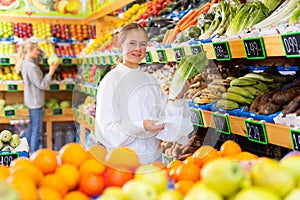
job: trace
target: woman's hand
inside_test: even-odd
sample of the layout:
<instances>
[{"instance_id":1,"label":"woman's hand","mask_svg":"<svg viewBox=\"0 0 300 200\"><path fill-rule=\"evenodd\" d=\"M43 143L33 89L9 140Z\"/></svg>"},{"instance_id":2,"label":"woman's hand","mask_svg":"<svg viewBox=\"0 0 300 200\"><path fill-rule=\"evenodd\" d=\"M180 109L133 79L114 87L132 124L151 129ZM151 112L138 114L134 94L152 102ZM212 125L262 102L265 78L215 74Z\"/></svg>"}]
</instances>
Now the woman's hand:
<instances>
[{"instance_id":1,"label":"woman's hand","mask_svg":"<svg viewBox=\"0 0 300 200\"><path fill-rule=\"evenodd\" d=\"M182 99L187 91L189 90L190 85L188 80L186 80L183 88L179 94L176 98L177 99Z\"/></svg>"},{"instance_id":2,"label":"woman's hand","mask_svg":"<svg viewBox=\"0 0 300 200\"><path fill-rule=\"evenodd\" d=\"M160 125L155 125L155 123L159 121L156 120L145 120L143 121L144 129L147 131L154 133L156 133L164 129L164 124Z\"/></svg>"},{"instance_id":3,"label":"woman's hand","mask_svg":"<svg viewBox=\"0 0 300 200\"><path fill-rule=\"evenodd\" d=\"M51 65L49 67L49 74L52 76L55 72L59 65L58 61L57 63L51 63Z\"/></svg>"}]
</instances>

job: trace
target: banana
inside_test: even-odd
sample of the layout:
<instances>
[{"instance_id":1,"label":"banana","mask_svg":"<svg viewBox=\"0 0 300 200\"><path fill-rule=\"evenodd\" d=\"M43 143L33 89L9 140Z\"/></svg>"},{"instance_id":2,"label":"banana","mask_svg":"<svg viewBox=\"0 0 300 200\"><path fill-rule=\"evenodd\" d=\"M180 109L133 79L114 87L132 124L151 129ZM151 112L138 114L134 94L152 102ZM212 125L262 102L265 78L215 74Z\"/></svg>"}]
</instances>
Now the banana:
<instances>
[{"instance_id":1,"label":"banana","mask_svg":"<svg viewBox=\"0 0 300 200\"><path fill-rule=\"evenodd\" d=\"M222 95L222 99L224 99L234 101L240 104L251 104L253 100L253 99L248 98L244 97L241 95L229 92L224 93Z\"/></svg>"},{"instance_id":2,"label":"banana","mask_svg":"<svg viewBox=\"0 0 300 200\"><path fill-rule=\"evenodd\" d=\"M263 82L262 81L258 81L258 84L254 84L253 87L254 87L264 92L270 91L269 90L269 89L267 85Z\"/></svg>"},{"instance_id":3,"label":"banana","mask_svg":"<svg viewBox=\"0 0 300 200\"><path fill-rule=\"evenodd\" d=\"M255 99L253 98L255 98L249 91L242 88L243 87L234 86L230 86L227 91L232 93L239 94L247 98Z\"/></svg>"},{"instance_id":4,"label":"banana","mask_svg":"<svg viewBox=\"0 0 300 200\"><path fill-rule=\"evenodd\" d=\"M256 73L249 73L244 76L244 77L257 79L261 81L268 82L273 82L274 80L275 79L271 78L264 74Z\"/></svg>"},{"instance_id":5,"label":"banana","mask_svg":"<svg viewBox=\"0 0 300 200\"><path fill-rule=\"evenodd\" d=\"M208 83L207 88L210 90L214 90L218 91L225 92L227 91L226 87L223 85L219 85L213 84L213 82L209 84Z\"/></svg>"},{"instance_id":6,"label":"banana","mask_svg":"<svg viewBox=\"0 0 300 200\"><path fill-rule=\"evenodd\" d=\"M253 96L257 96L263 92L263 91L260 90L252 86L245 86L241 87L241 88L246 90L252 94Z\"/></svg>"},{"instance_id":7,"label":"banana","mask_svg":"<svg viewBox=\"0 0 300 200\"><path fill-rule=\"evenodd\" d=\"M281 83L288 81L287 80L286 76L285 78L284 75L279 75L271 74L264 72L261 73L261 74L267 77L274 79L274 82Z\"/></svg>"},{"instance_id":8,"label":"banana","mask_svg":"<svg viewBox=\"0 0 300 200\"><path fill-rule=\"evenodd\" d=\"M216 108L219 108L227 110L231 110L239 108L239 104L237 102L225 99L221 99L217 101L216 104Z\"/></svg>"},{"instance_id":9,"label":"banana","mask_svg":"<svg viewBox=\"0 0 300 200\"><path fill-rule=\"evenodd\" d=\"M269 89L279 89L284 86L283 85L283 84L279 82L272 82L274 83L269 83L268 85Z\"/></svg>"},{"instance_id":10,"label":"banana","mask_svg":"<svg viewBox=\"0 0 300 200\"><path fill-rule=\"evenodd\" d=\"M234 79L230 82L230 86L244 86L258 84L258 80L256 79L244 77L239 77L241 78Z\"/></svg>"},{"instance_id":11,"label":"banana","mask_svg":"<svg viewBox=\"0 0 300 200\"><path fill-rule=\"evenodd\" d=\"M232 80L224 79L215 79L215 81L214 79L212 83L216 85L218 85L229 86L231 81Z\"/></svg>"}]
</instances>

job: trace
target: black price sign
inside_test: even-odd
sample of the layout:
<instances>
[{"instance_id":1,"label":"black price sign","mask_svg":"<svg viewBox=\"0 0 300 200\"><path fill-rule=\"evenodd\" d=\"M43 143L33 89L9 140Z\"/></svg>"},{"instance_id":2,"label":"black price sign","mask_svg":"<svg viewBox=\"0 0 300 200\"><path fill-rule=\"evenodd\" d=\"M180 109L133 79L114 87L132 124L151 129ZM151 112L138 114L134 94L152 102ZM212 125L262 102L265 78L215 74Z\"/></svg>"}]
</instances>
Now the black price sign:
<instances>
[{"instance_id":1,"label":"black price sign","mask_svg":"<svg viewBox=\"0 0 300 200\"><path fill-rule=\"evenodd\" d=\"M106 65L107 64L106 59L106 57L104 56L102 56L102 65Z\"/></svg>"},{"instance_id":2,"label":"black price sign","mask_svg":"<svg viewBox=\"0 0 300 200\"><path fill-rule=\"evenodd\" d=\"M114 65L114 60L112 55L110 55L108 56L110 65Z\"/></svg>"},{"instance_id":3,"label":"black price sign","mask_svg":"<svg viewBox=\"0 0 300 200\"><path fill-rule=\"evenodd\" d=\"M173 48L173 50L175 54L175 58L177 62L179 61L184 57L185 53L183 47L176 47L178 48Z\"/></svg>"},{"instance_id":4,"label":"black price sign","mask_svg":"<svg viewBox=\"0 0 300 200\"><path fill-rule=\"evenodd\" d=\"M4 116L7 117L11 117L16 115L16 113L15 109L6 109L8 110L4 110Z\"/></svg>"},{"instance_id":5,"label":"black price sign","mask_svg":"<svg viewBox=\"0 0 300 200\"><path fill-rule=\"evenodd\" d=\"M167 63L167 58L165 50L156 50L158 58L158 62L161 63Z\"/></svg>"},{"instance_id":6,"label":"black price sign","mask_svg":"<svg viewBox=\"0 0 300 200\"><path fill-rule=\"evenodd\" d=\"M74 89L74 84L72 83L67 83L66 86L66 90L69 91L73 91Z\"/></svg>"},{"instance_id":7,"label":"black price sign","mask_svg":"<svg viewBox=\"0 0 300 200\"><path fill-rule=\"evenodd\" d=\"M153 60L152 55L150 51L147 51L145 55L145 58L146 64L152 64L153 62Z\"/></svg>"},{"instance_id":8,"label":"black price sign","mask_svg":"<svg viewBox=\"0 0 300 200\"><path fill-rule=\"evenodd\" d=\"M227 42L226 41L224 42L217 42L213 43L214 53L215 51L216 60L230 60L231 58L229 47Z\"/></svg>"},{"instance_id":9,"label":"black price sign","mask_svg":"<svg viewBox=\"0 0 300 200\"><path fill-rule=\"evenodd\" d=\"M228 117L226 115L218 113L213 113L213 122L214 120L215 129L219 132L226 134L230 134L230 125L228 119Z\"/></svg>"},{"instance_id":10,"label":"black price sign","mask_svg":"<svg viewBox=\"0 0 300 200\"><path fill-rule=\"evenodd\" d=\"M84 59L86 60L86 64L87 66L91 66L90 59L88 58Z\"/></svg>"},{"instance_id":11,"label":"black price sign","mask_svg":"<svg viewBox=\"0 0 300 200\"><path fill-rule=\"evenodd\" d=\"M262 122L258 122L251 120L245 120L244 123L246 128L246 132L248 136L248 139L251 141L263 144L267 144L268 142L267 136L265 128L265 126Z\"/></svg>"},{"instance_id":12,"label":"black price sign","mask_svg":"<svg viewBox=\"0 0 300 200\"><path fill-rule=\"evenodd\" d=\"M194 55L196 55L200 54L203 50L202 51L202 46L200 45L194 45L190 46L191 53Z\"/></svg>"},{"instance_id":13,"label":"black price sign","mask_svg":"<svg viewBox=\"0 0 300 200\"><path fill-rule=\"evenodd\" d=\"M300 57L300 32L298 32L294 33L282 34L281 37L282 42L285 52L286 57Z\"/></svg>"},{"instance_id":14,"label":"black price sign","mask_svg":"<svg viewBox=\"0 0 300 200\"><path fill-rule=\"evenodd\" d=\"M44 65L48 65L48 58L43 58L42 61L43 66Z\"/></svg>"},{"instance_id":15,"label":"black price sign","mask_svg":"<svg viewBox=\"0 0 300 200\"><path fill-rule=\"evenodd\" d=\"M294 150L298 150L299 152L300 148L300 130L291 129L290 132L291 139L292 141L292 149Z\"/></svg>"},{"instance_id":16,"label":"black price sign","mask_svg":"<svg viewBox=\"0 0 300 200\"><path fill-rule=\"evenodd\" d=\"M191 122L196 126L198 126L203 127L204 125L202 117L201 111L198 109L191 108L190 110L191 116Z\"/></svg>"},{"instance_id":17,"label":"black price sign","mask_svg":"<svg viewBox=\"0 0 300 200\"><path fill-rule=\"evenodd\" d=\"M15 159L19 158L19 154L17 153L8 152L6 153L7 152L2 152L0 155L0 165L3 165L9 167L12 161Z\"/></svg>"},{"instance_id":18,"label":"black price sign","mask_svg":"<svg viewBox=\"0 0 300 200\"><path fill-rule=\"evenodd\" d=\"M11 63L10 62L10 58L6 57L1 57L0 60L0 65L10 65Z\"/></svg>"},{"instance_id":19,"label":"black price sign","mask_svg":"<svg viewBox=\"0 0 300 200\"><path fill-rule=\"evenodd\" d=\"M72 58L62 58L62 65L67 66L73 65L72 64Z\"/></svg>"},{"instance_id":20,"label":"black price sign","mask_svg":"<svg viewBox=\"0 0 300 200\"><path fill-rule=\"evenodd\" d=\"M62 115L63 113L63 109L61 108L53 108L52 110L52 114L53 116Z\"/></svg>"},{"instance_id":21,"label":"black price sign","mask_svg":"<svg viewBox=\"0 0 300 200\"><path fill-rule=\"evenodd\" d=\"M56 84L50 84L50 90L52 91L56 91L60 90L60 85L55 83Z\"/></svg>"},{"instance_id":22,"label":"black price sign","mask_svg":"<svg viewBox=\"0 0 300 200\"><path fill-rule=\"evenodd\" d=\"M7 91L11 92L15 92L18 91L18 84L8 84L7 87Z\"/></svg>"},{"instance_id":23,"label":"black price sign","mask_svg":"<svg viewBox=\"0 0 300 200\"><path fill-rule=\"evenodd\" d=\"M84 115L83 113L83 120L85 123L87 119L85 118L87 118L85 113Z\"/></svg>"},{"instance_id":24,"label":"black price sign","mask_svg":"<svg viewBox=\"0 0 300 200\"><path fill-rule=\"evenodd\" d=\"M77 118L80 119L80 111L78 110L77 109L76 114Z\"/></svg>"},{"instance_id":25,"label":"black price sign","mask_svg":"<svg viewBox=\"0 0 300 200\"><path fill-rule=\"evenodd\" d=\"M244 38L243 40L244 48L246 55L247 59L265 59L266 57L265 49L264 46L263 41L261 37L256 37L258 38Z\"/></svg>"}]
</instances>

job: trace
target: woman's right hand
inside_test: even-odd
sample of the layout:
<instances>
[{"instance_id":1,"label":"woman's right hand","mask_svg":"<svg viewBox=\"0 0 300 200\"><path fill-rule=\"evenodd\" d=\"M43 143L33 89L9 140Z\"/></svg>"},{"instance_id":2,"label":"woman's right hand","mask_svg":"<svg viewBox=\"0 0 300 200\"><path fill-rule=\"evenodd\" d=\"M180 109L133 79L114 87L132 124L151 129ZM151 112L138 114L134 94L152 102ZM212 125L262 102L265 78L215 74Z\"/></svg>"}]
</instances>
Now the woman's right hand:
<instances>
[{"instance_id":1,"label":"woman's right hand","mask_svg":"<svg viewBox=\"0 0 300 200\"><path fill-rule=\"evenodd\" d=\"M159 121L156 120L145 120L143 121L144 129L147 131L154 133L156 133L162 130L163 130L165 125L164 124L160 125L155 125L155 123Z\"/></svg>"}]
</instances>

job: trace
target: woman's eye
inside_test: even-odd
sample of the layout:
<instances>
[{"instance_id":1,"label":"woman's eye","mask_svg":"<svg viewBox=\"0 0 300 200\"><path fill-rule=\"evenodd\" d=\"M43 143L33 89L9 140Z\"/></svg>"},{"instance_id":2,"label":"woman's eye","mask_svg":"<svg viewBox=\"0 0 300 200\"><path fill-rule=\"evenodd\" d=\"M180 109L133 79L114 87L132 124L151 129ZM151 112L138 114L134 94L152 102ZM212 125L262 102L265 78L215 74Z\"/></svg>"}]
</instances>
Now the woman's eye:
<instances>
[{"instance_id":1,"label":"woman's eye","mask_svg":"<svg viewBox=\"0 0 300 200\"><path fill-rule=\"evenodd\" d=\"M140 47L145 48L146 48L147 45L145 44L141 44Z\"/></svg>"}]
</instances>

